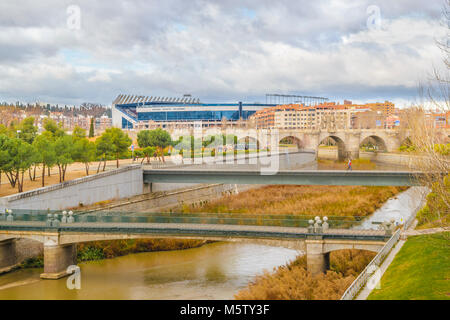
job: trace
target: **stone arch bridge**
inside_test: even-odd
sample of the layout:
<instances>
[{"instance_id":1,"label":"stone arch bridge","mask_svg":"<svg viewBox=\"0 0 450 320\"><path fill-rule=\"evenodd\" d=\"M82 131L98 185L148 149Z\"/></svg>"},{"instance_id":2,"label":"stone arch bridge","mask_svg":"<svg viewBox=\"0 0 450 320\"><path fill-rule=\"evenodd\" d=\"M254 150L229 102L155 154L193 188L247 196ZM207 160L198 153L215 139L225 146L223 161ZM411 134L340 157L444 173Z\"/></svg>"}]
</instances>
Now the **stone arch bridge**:
<instances>
[{"instance_id":1,"label":"stone arch bridge","mask_svg":"<svg viewBox=\"0 0 450 320\"><path fill-rule=\"evenodd\" d=\"M390 152L397 151L400 146L409 136L409 132L405 130L383 129L334 130L311 130L289 129L253 129L231 128L224 129L218 128L200 128L196 129L173 129L169 131L174 140L184 136L192 135L197 138L220 135L231 136L236 136L239 141L252 141L257 143L260 148L268 148L271 150L277 150L280 142L285 138L291 138L302 149L318 152L319 145L328 138L334 141L338 148L338 155L341 160L349 157L353 159L359 158L359 154L360 146L371 138L381 151ZM226 142L232 144L235 142L230 140Z\"/></svg>"}]
</instances>

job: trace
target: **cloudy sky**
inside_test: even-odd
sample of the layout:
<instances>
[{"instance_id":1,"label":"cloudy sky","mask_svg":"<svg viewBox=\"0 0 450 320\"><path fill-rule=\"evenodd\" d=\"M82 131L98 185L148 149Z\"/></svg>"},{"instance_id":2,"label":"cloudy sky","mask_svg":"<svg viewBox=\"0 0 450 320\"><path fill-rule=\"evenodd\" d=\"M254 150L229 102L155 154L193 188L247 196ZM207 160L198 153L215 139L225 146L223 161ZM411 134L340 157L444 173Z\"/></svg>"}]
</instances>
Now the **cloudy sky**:
<instances>
[{"instance_id":1,"label":"cloudy sky","mask_svg":"<svg viewBox=\"0 0 450 320\"><path fill-rule=\"evenodd\" d=\"M0 8L0 101L46 102L64 104L78 104L86 101L108 104L120 93L178 97L187 92L205 102L230 101L264 102L266 93L302 94L328 97L332 100L350 99L357 102L391 100L400 105L409 104L417 95L418 83L426 78L433 67L439 68L442 55L434 42L447 35L442 23L443 0L318 0L314 1L304 0L241 0L203 1L199 0L123 1L1 0Z\"/></svg>"}]
</instances>

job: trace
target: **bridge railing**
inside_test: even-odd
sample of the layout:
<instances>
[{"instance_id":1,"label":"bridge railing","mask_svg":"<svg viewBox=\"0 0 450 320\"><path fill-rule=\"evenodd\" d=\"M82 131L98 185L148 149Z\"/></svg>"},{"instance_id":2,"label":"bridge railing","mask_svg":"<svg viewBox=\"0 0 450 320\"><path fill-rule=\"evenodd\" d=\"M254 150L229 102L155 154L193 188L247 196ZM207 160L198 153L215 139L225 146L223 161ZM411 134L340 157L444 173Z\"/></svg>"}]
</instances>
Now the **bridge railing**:
<instances>
[{"instance_id":1,"label":"bridge railing","mask_svg":"<svg viewBox=\"0 0 450 320\"><path fill-rule=\"evenodd\" d=\"M290 227L296 227L307 228L310 220L315 218L312 216L288 216L266 215L251 215L213 214L195 214L153 213L155 214L139 215L107 214L97 214L93 215L85 214L79 215L74 215L75 222L80 223L171 223L194 224L211 224L234 225L269 226ZM362 217L338 217L335 219L329 217L328 223L330 228L348 229L360 223ZM47 219L47 213L14 213L13 218L15 222L23 221L44 223ZM3 215L0 219L6 221L6 215ZM62 214L58 212L58 219L61 220Z\"/></svg>"},{"instance_id":2,"label":"bridge railing","mask_svg":"<svg viewBox=\"0 0 450 320\"><path fill-rule=\"evenodd\" d=\"M383 247L373 259L365 268L347 289L342 296L340 300L353 300L362 289L367 283L370 278L372 277L391 250L395 245L398 241L400 237L401 229L398 229L386 243Z\"/></svg>"},{"instance_id":3,"label":"bridge railing","mask_svg":"<svg viewBox=\"0 0 450 320\"><path fill-rule=\"evenodd\" d=\"M297 215L279 214L275 215L267 214L254 214L224 213L176 213L170 212L141 214L143 213L131 213L98 211L93 214L80 212L76 212L73 216L75 222L80 223L176 223L238 225L267 226L294 227L308 228L309 224L309 220L314 220L314 215ZM62 217L61 211L48 212L41 210L13 210L13 221L17 222L21 221L36 222L45 224L48 217L48 213L52 213L52 219L56 213L60 221ZM349 229L361 223L365 217L337 216L328 216L328 224L330 228L341 229ZM0 222L6 221L6 214L0 214Z\"/></svg>"}]
</instances>

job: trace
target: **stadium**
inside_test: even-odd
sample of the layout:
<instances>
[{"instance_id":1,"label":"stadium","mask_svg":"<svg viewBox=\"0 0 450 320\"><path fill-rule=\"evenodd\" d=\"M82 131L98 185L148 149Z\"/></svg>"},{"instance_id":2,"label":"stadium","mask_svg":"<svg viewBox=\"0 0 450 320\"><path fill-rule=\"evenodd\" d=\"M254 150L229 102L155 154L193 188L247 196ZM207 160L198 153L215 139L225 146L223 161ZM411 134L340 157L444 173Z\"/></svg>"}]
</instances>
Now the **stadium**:
<instances>
[{"instance_id":1,"label":"stadium","mask_svg":"<svg viewBox=\"0 0 450 320\"><path fill-rule=\"evenodd\" d=\"M131 96L119 95L112 105L112 117L113 126L119 127L123 129L132 129L136 127L139 122L147 122L151 121L168 123L169 122L185 122L204 121L208 123L213 122L221 122L224 118L228 121L236 121L240 119L246 120L251 115L259 110L269 106L274 106L274 104L249 104L240 102L236 103L200 103L199 99L195 99L186 97L182 98L158 98L139 96Z\"/></svg>"},{"instance_id":2,"label":"stadium","mask_svg":"<svg viewBox=\"0 0 450 320\"><path fill-rule=\"evenodd\" d=\"M201 103L199 99L193 98L189 95L186 95L182 98L154 97L135 95L125 95L121 94L112 102L112 122L113 126L125 129L130 129L137 128L139 124L144 124L144 128L148 127L147 123L158 123L163 127L171 123L192 123L196 121L201 121L208 125L220 122L225 119L231 122L235 122L241 119L246 120L257 111L269 107L275 106L281 103L286 103L288 98L289 101L297 100L305 104L316 102L322 100L327 100L324 98L288 95L274 95L270 94L266 95L266 103Z\"/></svg>"}]
</instances>

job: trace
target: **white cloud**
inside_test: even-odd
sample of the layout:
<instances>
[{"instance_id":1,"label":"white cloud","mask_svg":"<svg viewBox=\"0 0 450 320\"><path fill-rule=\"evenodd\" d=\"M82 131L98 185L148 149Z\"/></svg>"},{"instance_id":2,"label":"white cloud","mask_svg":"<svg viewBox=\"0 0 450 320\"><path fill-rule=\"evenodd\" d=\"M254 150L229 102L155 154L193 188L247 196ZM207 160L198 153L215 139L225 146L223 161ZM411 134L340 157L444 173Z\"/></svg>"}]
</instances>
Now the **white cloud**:
<instances>
[{"instance_id":1,"label":"white cloud","mask_svg":"<svg viewBox=\"0 0 450 320\"><path fill-rule=\"evenodd\" d=\"M383 23L381 30L368 30L366 26L368 0L360 2L333 1L233 1L144 1L128 2L112 0L108 5L86 1L79 1L81 12L81 29L77 31L67 29L66 22L68 1L0 3L0 100L13 100L32 101L41 97L64 103L79 103L85 101L110 103L118 93L131 93L151 95L178 95L189 92L203 99L240 100L244 97L255 99L269 92L284 92L321 95L336 99L350 98L354 100L387 99L406 101L413 99L418 82L432 66L438 64L441 57L434 40L446 35L439 21L441 5L417 0L378 1Z\"/></svg>"}]
</instances>

